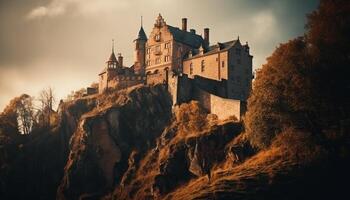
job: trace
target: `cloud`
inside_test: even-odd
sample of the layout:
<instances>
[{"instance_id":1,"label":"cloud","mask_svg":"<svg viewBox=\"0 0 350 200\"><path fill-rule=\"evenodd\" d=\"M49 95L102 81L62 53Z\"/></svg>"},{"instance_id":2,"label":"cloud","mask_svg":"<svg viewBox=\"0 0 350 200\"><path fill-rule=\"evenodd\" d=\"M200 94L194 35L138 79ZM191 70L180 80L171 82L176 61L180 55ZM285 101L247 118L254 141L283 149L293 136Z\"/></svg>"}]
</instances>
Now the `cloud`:
<instances>
[{"instance_id":1,"label":"cloud","mask_svg":"<svg viewBox=\"0 0 350 200\"><path fill-rule=\"evenodd\" d=\"M35 19L45 17L54 17L65 14L69 10L76 14L87 15L93 15L101 13L111 12L114 11L124 9L130 6L130 1L126 0L103 0L105 1L97 0L53 0L47 5L43 5L32 9L27 16L28 19Z\"/></svg>"},{"instance_id":2,"label":"cloud","mask_svg":"<svg viewBox=\"0 0 350 200\"><path fill-rule=\"evenodd\" d=\"M40 6L35 8L31 10L27 16L28 19L34 19L44 17L52 17L64 14L66 10L68 5L74 1L75 0L52 0L51 3L46 6Z\"/></svg>"},{"instance_id":3,"label":"cloud","mask_svg":"<svg viewBox=\"0 0 350 200\"><path fill-rule=\"evenodd\" d=\"M252 18L252 25L254 36L256 40L268 40L272 38L272 37L276 35L277 26L277 22L276 18L272 12L270 11L266 11L266 10L258 13L254 16Z\"/></svg>"}]
</instances>

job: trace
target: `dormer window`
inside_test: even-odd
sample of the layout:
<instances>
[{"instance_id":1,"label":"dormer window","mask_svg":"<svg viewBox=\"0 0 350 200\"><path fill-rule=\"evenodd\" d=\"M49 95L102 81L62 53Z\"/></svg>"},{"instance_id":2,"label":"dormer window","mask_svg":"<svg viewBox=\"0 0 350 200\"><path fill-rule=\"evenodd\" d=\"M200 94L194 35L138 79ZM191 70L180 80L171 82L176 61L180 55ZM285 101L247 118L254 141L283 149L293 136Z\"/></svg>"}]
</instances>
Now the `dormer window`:
<instances>
[{"instance_id":1,"label":"dormer window","mask_svg":"<svg viewBox=\"0 0 350 200\"><path fill-rule=\"evenodd\" d=\"M201 45L199 49L199 54L202 55L204 54L204 49Z\"/></svg>"}]
</instances>

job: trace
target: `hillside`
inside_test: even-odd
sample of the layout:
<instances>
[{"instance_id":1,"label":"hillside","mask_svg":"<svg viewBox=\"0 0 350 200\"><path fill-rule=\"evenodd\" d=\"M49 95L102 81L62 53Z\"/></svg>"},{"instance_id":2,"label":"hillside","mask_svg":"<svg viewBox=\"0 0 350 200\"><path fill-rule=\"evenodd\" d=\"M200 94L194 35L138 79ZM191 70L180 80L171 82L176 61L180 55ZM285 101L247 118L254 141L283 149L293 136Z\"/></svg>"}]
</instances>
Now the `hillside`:
<instances>
[{"instance_id":1,"label":"hillside","mask_svg":"<svg viewBox=\"0 0 350 200\"><path fill-rule=\"evenodd\" d=\"M163 85L137 87L106 95L78 99L72 102L68 102L61 106L59 122L57 126L46 132L23 140L16 139L21 145L16 151L16 156L2 167L2 188L2 193L6 199L20 199L24 198L37 199L197 199L259 199L263 197L278 199L288 193L288 199L298 199L305 195L322 197L336 191L336 196L342 194L341 187L333 188L331 181L339 181L348 178L344 157L333 157L348 148L341 145L331 152L311 142L302 134L288 134L281 136L274 141L271 147L261 151L251 147L243 130L242 124L233 120L219 121L209 115L195 102L180 105L171 110L171 101ZM328 188L322 193L316 188ZM342 154L348 159L346 151ZM18 194L20 184L22 192Z\"/></svg>"}]
</instances>

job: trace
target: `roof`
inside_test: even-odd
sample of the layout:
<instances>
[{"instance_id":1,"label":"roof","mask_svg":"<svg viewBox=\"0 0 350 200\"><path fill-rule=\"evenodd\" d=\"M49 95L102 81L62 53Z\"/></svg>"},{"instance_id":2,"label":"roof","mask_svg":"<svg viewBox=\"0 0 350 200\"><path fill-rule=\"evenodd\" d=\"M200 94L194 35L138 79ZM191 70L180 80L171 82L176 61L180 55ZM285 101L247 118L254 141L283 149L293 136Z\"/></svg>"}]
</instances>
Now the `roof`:
<instances>
[{"instance_id":1,"label":"roof","mask_svg":"<svg viewBox=\"0 0 350 200\"><path fill-rule=\"evenodd\" d=\"M136 39L147 40L147 37L144 30L142 26L141 27L138 34L138 38Z\"/></svg>"},{"instance_id":2,"label":"roof","mask_svg":"<svg viewBox=\"0 0 350 200\"><path fill-rule=\"evenodd\" d=\"M228 49L233 46L235 45L235 43L239 40L234 40L230 41L222 43L218 43L214 45L209 46L206 53L216 52L219 51Z\"/></svg>"},{"instance_id":3,"label":"roof","mask_svg":"<svg viewBox=\"0 0 350 200\"><path fill-rule=\"evenodd\" d=\"M202 36L198 35L197 34L185 31L173 26L167 25L169 30L172 34L173 36L175 41L179 42L192 47L194 48L198 48L202 45L204 40L203 40Z\"/></svg>"},{"instance_id":4,"label":"roof","mask_svg":"<svg viewBox=\"0 0 350 200\"><path fill-rule=\"evenodd\" d=\"M235 45L238 40L234 40L230 41L222 43L218 43L214 45L209 46L206 50L204 54L199 54L199 50L197 49L192 49L192 57L197 57L210 54L221 51L223 51L227 50ZM188 56L185 57L188 58Z\"/></svg>"},{"instance_id":5,"label":"roof","mask_svg":"<svg viewBox=\"0 0 350 200\"><path fill-rule=\"evenodd\" d=\"M106 62L117 62L116 56L115 55L113 50L110 56L108 61Z\"/></svg>"}]
</instances>

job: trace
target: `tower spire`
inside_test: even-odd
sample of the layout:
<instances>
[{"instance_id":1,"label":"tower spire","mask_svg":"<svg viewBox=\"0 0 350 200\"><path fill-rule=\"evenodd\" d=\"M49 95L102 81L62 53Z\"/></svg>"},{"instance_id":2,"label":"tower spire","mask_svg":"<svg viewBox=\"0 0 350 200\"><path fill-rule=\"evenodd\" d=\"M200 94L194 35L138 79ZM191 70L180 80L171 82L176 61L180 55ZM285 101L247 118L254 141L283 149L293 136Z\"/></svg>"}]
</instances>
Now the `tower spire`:
<instances>
[{"instance_id":1,"label":"tower spire","mask_svg":"<svg viewBox=\"0 0 350 200\"><path fill-rule=\"evenodd\" d=\"M112 53L114 53L114 39L112 39Z\"/></svg>"},{"instance_id":2,"label":"tower spire","mask_svg":"<svg viewBox=\"0 0 350 200\"><path fill-rule=\"evenodd\" d=\"M141 14L141 27L143 27L143 16Z\"/></svg>"}]
</instances>

